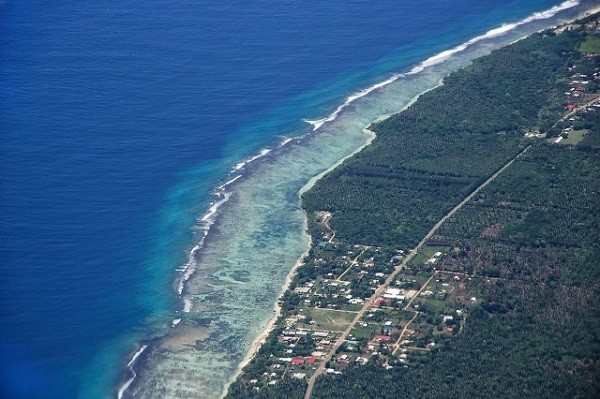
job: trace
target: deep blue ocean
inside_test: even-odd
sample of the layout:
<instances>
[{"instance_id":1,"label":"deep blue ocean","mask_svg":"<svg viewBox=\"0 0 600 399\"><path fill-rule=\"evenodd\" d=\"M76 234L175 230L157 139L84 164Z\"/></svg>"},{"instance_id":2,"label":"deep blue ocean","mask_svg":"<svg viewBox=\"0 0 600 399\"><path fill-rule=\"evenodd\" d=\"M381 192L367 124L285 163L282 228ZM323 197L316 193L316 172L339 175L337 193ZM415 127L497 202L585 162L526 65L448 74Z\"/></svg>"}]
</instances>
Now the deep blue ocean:
<instances>
[{"instance_id":1,"label":"deep blue ocean","mask_svg":"<svg viewBox=\"0 0 600 399\"><path fill-rule=\"evenodd\" d=\"M302 119L325 117L350 94L388 77L393 73L406 71L423 60L491 29L560 4L563 0L536 0L264 1L174 1L170 0L76 1L1 1L0 7L0 398L59 398L104 397L113 393L135 341L151 333L152 325L180 306L172 284L192 244L195 221L208 208L212 189L225 179L232 165L290 134L312 130Z\"/></svg>"}]
</instances>

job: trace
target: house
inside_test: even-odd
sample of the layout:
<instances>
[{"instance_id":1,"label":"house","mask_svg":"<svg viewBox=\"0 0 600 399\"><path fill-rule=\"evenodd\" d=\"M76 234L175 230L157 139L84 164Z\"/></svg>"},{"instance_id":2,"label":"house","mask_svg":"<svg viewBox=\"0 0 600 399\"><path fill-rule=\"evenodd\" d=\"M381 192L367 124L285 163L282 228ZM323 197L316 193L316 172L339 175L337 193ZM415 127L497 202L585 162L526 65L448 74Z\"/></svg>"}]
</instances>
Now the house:
<instances>
[{"instance_id":1,"label":"house","mask_svg":"<svg viewBox=\"0 0 600 399\"><path fill-rule=\"evenodd\" d=\"M392 302L388 299L380 298L377 298L374 302L375 305L381 306L385 306L390 304Z\"/></svg>"},{"instance_id":2,"label":"house","mask_svg":"<svg viewBox=\"0 0 600 399\"><path fill-rule=\"evenodd\" d=\"M316 357L314 356L309 356L307 359L308 363L311 365L313 365L316 361Z\"/></svg>"},{"instance_id":3,"label":"house","mask_svg":"<svg viewBox=\"0 0 600 399\"><path fill-rule=\"evenodd\" d=\"M383 298L404 300L405 299L405 295L400 294L404 291L398 288L388 288L383 296Z\"/></svg>"},{"instance_id":4,"label":"house","mask_svg":"<svg viewBox=\"0 0 600 399\"><path fill-rule=\"evenodd\" d=\"M310 291L310 287L306 286L304 287L297 287L293 290L296 292L300 294L306 294Z\"/></svg>"},{"instance_id":5,"label":"house","mask_svg":"<svg viewBox=\"0 0 600 399\"><path fill-rule=\"evenodd\" d=\"M377 341L384 342L389 342L391 339L391 337L386 335L380 335L376 337Z\"/></svg>"},{"instance_id":6,"label":"house","mask_svg":"<svg viewBox=\"0 0 600 399\"><path fill-rule=\"evenodd\" d=\"M305 359L304 358L296 357L292 359L291 363L294 365L303 365L305 361Z\"/></svg>"},{"instance_id":7,"label":"house","mask_svg":"<svg viewBox=\"0 0 600 399\"><path fill-rule=\"evenodd\" d=\"M363 357L357 357L355 361L360 364L363 365L367 363L368 361L368 359Z\"/></svg>"},{"instance_id":8,"label":"house","mask_svg":"<svg viewBox=\"0 0 600 399\"><path fill-rule=\"evenodd\" d=\"M576 107L572 104L568 104L565 108L566 109L569 111L571 111Z\"/></svg>"}]
</instances>

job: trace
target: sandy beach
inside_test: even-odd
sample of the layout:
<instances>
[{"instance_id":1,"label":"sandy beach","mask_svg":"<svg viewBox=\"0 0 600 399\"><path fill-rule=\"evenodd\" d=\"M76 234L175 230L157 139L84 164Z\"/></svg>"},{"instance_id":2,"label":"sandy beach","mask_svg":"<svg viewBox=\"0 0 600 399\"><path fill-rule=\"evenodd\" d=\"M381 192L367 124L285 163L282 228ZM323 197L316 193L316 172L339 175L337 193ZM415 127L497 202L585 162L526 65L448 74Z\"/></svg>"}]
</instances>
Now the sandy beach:
<instances>
[{"instance_id":1,"label":"sandy beach","mask_svg":"<svg viewBox=\"0 0 600 399\"><path fill-rule=\"evenodd\" d=\"M241 374L243 370L251 361L274 328L278 319L281 315L281 308L279 301L284 293L288 290L294 276L298 269L303 263L304 259L307 255L312 244L312 237L309 236L309 247L302 256L295 264L288 274L277 301L274 306L273 315L257 338L253 342L242 362L240 364L235 374L224 388L221 398L225 397L230 386ZM395 113L382 115L371 122L363 131L367 138L364 144L348 155L342 158L327 169L311 178L298 192L299 196L308 191L323 177L338 167L345 161L358 153L373 142L376 137L376 133L370 129L373 124L383 121L398 113L402 112L416 102L420 96L443 85L443 78L438 83L438 84L424 91L416 96L407 104ZM600 12L600 5L597 6L582 13L574 20L586 17L593 14ZM308 235L307 230L307 217L306 214L304 218L305 230L304 234Z\"/></svg>"},{"instance_id":2,"label":"sandy beach","mask_svg":"<svg viewBox=\"0 0 600 399\"><path fill-rule=\"evenodd\" d=\"M252 343L250 348L238 367L235 374L224 388L220 398L224 398L227 394L230 385L239 377L243 370L250 362L254 357L271 332L275 327L276 322L281 315L281 306L279 305L279 301L282 295L286 292L292 281L292 279L297 270L302 264L304 259L308 254L309 250L307 249L306 251L289 272L286 278L285 283L273 308L273 316L267 323L260 334Z\"/></svg>"},{"instance_id":3,"label":"sandy beach","mask_svg":"<svg viewBox=\"0 0 600 399\"><path fill-rule=\"evenodd\" d=\"M308 255L312 242L312 237L307 233L308 227L308 220L306 214L304 217L304 234L308 237L309 245L307 249L297 261L286 277L285 281L277 300L273 308L273 316L267 323L257 338L252 342L251 346L246 355L240 364L235 374L225 387L220 397L223 398L227 395L228 388L240 375L244 369L254 357L268 336L273 330L279 317L281 316L281 307L279 302L284 293L288 290L295 274L298 268L303 264L304 258ZM375 133L366 128L363 131L367 137L366 142L352 153L341 159L329 168L312 178L299 190L298 195L300 196L305 192L311 189L317 181L340 165L347 159L353 156L369 145L376 137ZM380 121L378 117L374 122Z\"/></svg>"},{"instance_id":4,"label":"sandy beach","mask_svg":"<svg viewBox=\"0 0 600 399\"><path fill-rule=\"evenodd\" d=\"M307 233L308 227L308 223L307 214L304 217L304 234L309 238L309 246L295 264L288 274L273 309L273 315L261 332L252 343L247 353L239 365L235 374L230 380L224 388L220 398L224 398L227 394L230 385L237 380L243 370L252 360L269 335L275 327L277 321L281 315L280 299L289 288L292 281L293 277L298 269L303 263L304 259L308 254L312 243L312 237ZM298 192L299 196L308 191L323 177L341 165L346 160L357 154L373 142L376 137L376 133L369 128L374 124L385 120L396 114L386 114L380 116L372 121L368 126L363 129L366 139L365 143L350 154L342 158L330 167L310 179ZM416 102L420 96L438 87L444 83L441 79L438 84L414 97L410 102L400 109L397 113L402 112Z\"/></svg>"}]
</instances>

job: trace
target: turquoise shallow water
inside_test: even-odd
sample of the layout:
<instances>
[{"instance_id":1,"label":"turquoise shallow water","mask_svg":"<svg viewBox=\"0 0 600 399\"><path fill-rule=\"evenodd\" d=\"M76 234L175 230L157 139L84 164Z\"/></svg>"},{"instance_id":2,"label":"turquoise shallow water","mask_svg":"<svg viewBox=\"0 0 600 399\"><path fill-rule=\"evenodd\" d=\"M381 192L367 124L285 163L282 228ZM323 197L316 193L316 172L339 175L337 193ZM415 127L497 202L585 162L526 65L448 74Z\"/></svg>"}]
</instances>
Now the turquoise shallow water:
<instances>
[{"instance_id":1,"label":"turquoise shallow water","mask_svg":"<svg viewBox=\"0 0 600 399\"><path fill-rule=\"evenodd\" d=\"M307 246L297 192L312 177L364 143L362 128L379 115L396 111L422 91L437 84L442 76L489 48L473 46L444 63L403 78L349 104L313 134L278 149L283 140L309 135L313 127L304 121L329 117L349 96L415 67L424 60L497 27L559 4L575 5L555 16L562 19L598 1L564 2L551 0L468 1L338 2L186 2L129 0L118 4L110 2L5 2L2 6L0 78L3 86L0 173L0 257L0 396L10 398L116 398L119 385L133 376L126 366L143 341L168 336L151 344L136 363L138 397L182 397L173 387L204 397L216 397L269 317L285 276ZM198 268L179 298L179 279L194 248L202 241L208 224L214 223L202 248L191 258ZM207 220L201 220L217 198L215 188L240 174L244 175L219 194L229 193L229 201ZM492 47L515 39L554 20L545 18L492 41ZM230 175L233 166L265 149L272 152ZM193 307L184 315L184 298ZM172 320L183 319L175 328Z\"/></svg>"},{"instance_id":2,"label":"turquoise shallow water","mask_svg":"<svg viewBox=\"0 0 600 399\"><path fill-rule=\"evenodd\" d=\"M430 58L399 75L394 75L347 98L325 118L308 120L316 130L312 133L263 151L256 160L244 165L238 164L231 173L229 183L220 188L222 204L215 213L199 223L200 236L210 227L208 236L196 247L184 273L182 288L183 309L175 318L177 324L167 338L144 351L142 373L130 389L140 397L218 397L255 339L274 316L273 305L291 268L308 248L309 239L305 234L305 216L301 208L299 192L312 177L326 170L365 144L368 138L363 129L378 117L397 112L414 101L419 94L438 85L448 73L466 65L473 59L556 22L557 9L488 32Z\"/></svg>"}]
</instances>

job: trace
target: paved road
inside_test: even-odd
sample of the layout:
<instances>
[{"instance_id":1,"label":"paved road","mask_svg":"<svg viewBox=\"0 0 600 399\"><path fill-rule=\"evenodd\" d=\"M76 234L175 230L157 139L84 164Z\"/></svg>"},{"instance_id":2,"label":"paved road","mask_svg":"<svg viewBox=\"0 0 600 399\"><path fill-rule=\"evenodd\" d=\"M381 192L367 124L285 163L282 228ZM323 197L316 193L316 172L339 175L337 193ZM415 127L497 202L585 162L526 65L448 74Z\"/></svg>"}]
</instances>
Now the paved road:
<instances>
[{"instance_id":1,"label":"paved road","mask_svg":"<svg viewBox=\"0 0 600 399\"><path fill-rule=\"evenodd\" d=\"M400 271L408 264L417 253L420 248L424 245L443 224L484 188L488 185L509 167L511 166L513 162L519 158L528 151L531 146L528 146L498 170L437 222L422 239L415 248L410 251L400 264L396 266L395 270L365 303L362 308L323 360L309 381L306 393L304 399L311 399L316 380L326 369L325 364L330 361L333 355L336 351L343 343L350 332L362 317L366 310L370 309L374 301L380 294L386 290L389 285Z\"/></svg>"}]
</instances>

